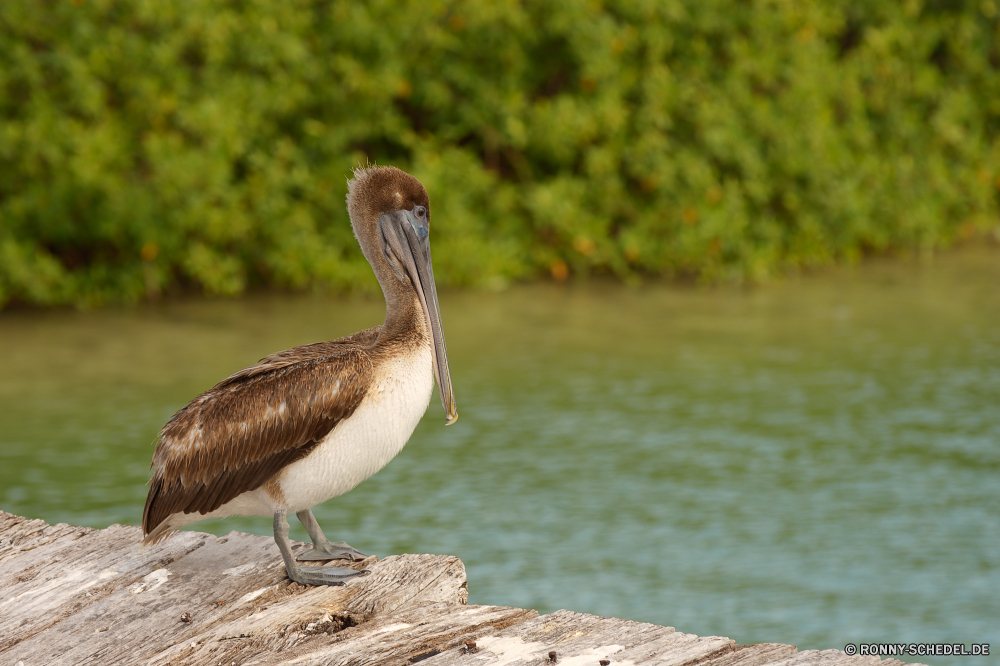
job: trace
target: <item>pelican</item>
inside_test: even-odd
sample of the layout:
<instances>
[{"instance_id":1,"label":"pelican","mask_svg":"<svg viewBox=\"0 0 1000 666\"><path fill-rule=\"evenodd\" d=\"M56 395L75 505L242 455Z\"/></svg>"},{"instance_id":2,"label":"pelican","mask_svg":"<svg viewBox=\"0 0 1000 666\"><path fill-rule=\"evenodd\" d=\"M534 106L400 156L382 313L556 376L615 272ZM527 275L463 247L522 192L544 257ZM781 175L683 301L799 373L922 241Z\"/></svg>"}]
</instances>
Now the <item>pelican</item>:
<instances>
[{"instance_id":1,"label":"pelican","mask_svg":"<svg viewBox=\"0 0 1000 666\"><path fill-rule=\"evenodd\" d=\"M364 572L342 567L301 567L296 560L360 560L366 556L344 542L329 542L316 521L311 507L347 492L385 466L403 448L429 404L436 378L448 425L458 418L450 375L429 247L430 208L427 192L416 178L394 167L357 168L348 183L347 206L353 231L381 286L386 302L385 323L334 341L311 344L272 354L228 377L177 412L160 430L151 466L153 471L143 514L143 545L155 544L183 526L205 519L239 515L273 515L274 536L289 577L300 584L337 585ZM288 536L288 513L295 513L309 534L314 548L294 558Z\"/></svg>"}]
</instances>

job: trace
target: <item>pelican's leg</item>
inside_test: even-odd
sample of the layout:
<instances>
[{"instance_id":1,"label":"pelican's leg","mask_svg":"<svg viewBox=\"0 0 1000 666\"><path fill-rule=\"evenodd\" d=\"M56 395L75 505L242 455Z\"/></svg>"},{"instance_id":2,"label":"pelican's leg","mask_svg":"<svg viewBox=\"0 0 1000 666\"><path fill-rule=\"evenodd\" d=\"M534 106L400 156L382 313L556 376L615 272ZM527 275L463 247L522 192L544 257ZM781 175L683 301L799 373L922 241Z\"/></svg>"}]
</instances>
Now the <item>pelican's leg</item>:
<instances>
[{"instance_id":1,"label":"pelican's leg","mask_svg":"<svg viewBox=\"0 0 1000 666\"><path fill-rule=\"evenodd\" d=\"M369 572L336 567L302 567L298 566L292 554L289 538L289 527L284 513L274 513L274 537L285 564L288 576L294 581L302 584L317 585L344 585L344 581L358 576L367 574Z\"/></svg>"},{"instance_id":2,"label":"pelican's leg","mask_svg":"<svg viewBox=\"0 0 1000 666\"><path fill-rule=\"evenodd\" d=\"M365 559L366 555L344 542L331 543L324 535L310 508L295 514L306 529L313 543L314 548L299 555L295 559L302 560L326 560L343 559L358 561Z\"/></svg>"}]
</instances>

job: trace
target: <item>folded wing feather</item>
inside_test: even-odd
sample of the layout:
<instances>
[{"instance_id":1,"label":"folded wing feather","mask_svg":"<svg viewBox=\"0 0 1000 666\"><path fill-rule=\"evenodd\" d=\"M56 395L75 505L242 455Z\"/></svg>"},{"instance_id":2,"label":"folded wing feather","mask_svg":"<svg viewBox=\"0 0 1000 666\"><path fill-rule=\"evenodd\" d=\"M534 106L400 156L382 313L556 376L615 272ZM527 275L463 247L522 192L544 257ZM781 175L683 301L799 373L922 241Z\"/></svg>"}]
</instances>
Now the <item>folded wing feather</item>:
<instances>
[{"instance_id":1,"label":"folded wing feather","mask_svg":"<svg viewBox=\"0 0 1000 666\"><path fill-rule=\"evenodd\" d=\"M243 493L260 487L281 469L308 454L336 425L353 414L369 388L371 362L368 351L378 334L378 327L335 341L302 346L266 357L257 364L233 374L177 412L160 431L153 459L154 470L143 515L143 531L148 535L173 513L210 513Z\"/></svg>"}]
</instances>

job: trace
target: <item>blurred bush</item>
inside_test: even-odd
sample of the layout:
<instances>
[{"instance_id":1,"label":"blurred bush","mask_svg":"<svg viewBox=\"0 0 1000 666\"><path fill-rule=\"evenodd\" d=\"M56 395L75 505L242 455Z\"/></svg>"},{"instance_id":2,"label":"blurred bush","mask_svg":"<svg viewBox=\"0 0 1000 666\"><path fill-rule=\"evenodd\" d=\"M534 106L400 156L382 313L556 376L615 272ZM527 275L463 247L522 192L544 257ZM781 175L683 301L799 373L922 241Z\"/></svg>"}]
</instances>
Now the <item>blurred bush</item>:
<instances>
[{"instance_id":1,"label":"blurred bush","mask_svg":"<svg viewBox=\"0 0 1000 666\"><path fill-rule=\"evenodd\" d=\"M1000 179L1000 7L997 2L722 0L373 1L221 0L6 0L0 4L0 306L8 302L90 304L155 297L163 290L197 289L231 295L258 283L288 288L372 289L375 283L353 239L343 202L350 167L371 160L408 169L426 184L434 205L436 273L440 284L490 286L529 276L587 274L691 276L707 280L744 280L895 248L931 248L997 228Z\"/></svg>"}]
</instances>

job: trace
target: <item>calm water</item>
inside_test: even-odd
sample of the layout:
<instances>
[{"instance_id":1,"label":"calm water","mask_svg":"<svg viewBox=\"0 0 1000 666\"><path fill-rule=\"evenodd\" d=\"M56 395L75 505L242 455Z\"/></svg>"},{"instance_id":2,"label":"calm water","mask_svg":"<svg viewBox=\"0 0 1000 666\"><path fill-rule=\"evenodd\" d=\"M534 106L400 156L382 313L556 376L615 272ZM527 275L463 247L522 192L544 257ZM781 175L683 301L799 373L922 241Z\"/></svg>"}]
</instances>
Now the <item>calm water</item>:
<instances>
[{"instance_id":1,"label":"calm water","mask_svg":"<svg viewBox=\"0 0 1000 666\"><path fill-rule=\"evenodd\" d=\"M602 284L521 286L499 294L442 294L442 308L461 420L446 430L437 397L403 454L367 483L315 511L328 534L372 553L428 552L460 555L469 569L471 602L529 607L545 612L563 608L670 625L690 633L727 635L743 643L778 640L807 648L841 648L848 642L987 642L1000 651L1000 251L980 249L945 255L930 263L880 262L744 291L653 286L634 290ZM385 310L379 301L267 296L234 301L197 301L101 312L0 313L0 507L22 515L97 527L140 521L154 434L176 409L217 380L275 350L336 337L380 322ZM247 518L196 525L219 534L235 529L269 535L269 518ZM990 659L938 657L926 663L980 665Z\"/></svg>"}]
</instances>

